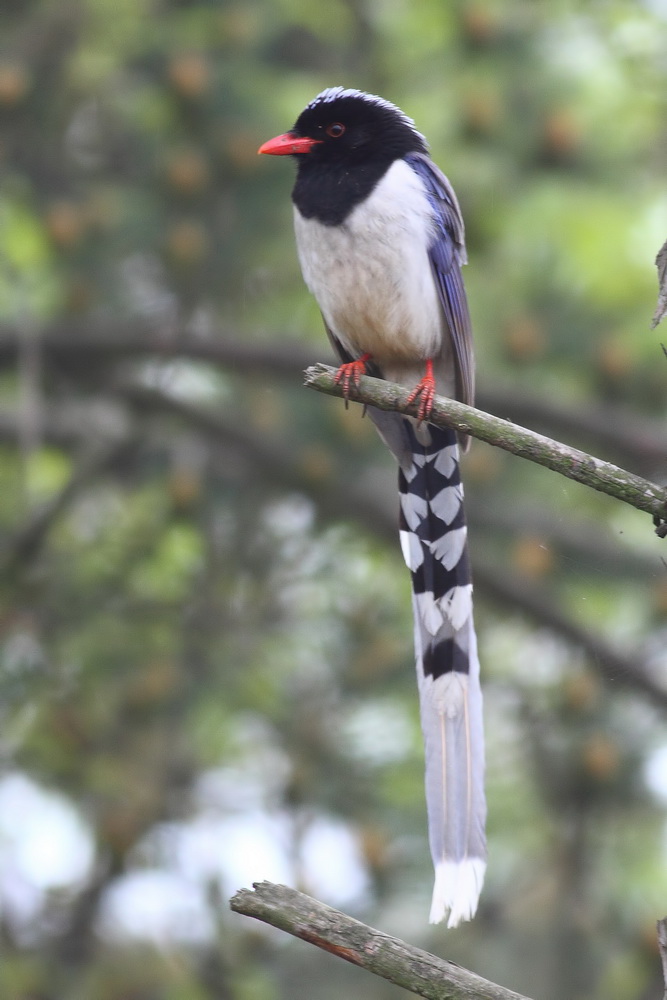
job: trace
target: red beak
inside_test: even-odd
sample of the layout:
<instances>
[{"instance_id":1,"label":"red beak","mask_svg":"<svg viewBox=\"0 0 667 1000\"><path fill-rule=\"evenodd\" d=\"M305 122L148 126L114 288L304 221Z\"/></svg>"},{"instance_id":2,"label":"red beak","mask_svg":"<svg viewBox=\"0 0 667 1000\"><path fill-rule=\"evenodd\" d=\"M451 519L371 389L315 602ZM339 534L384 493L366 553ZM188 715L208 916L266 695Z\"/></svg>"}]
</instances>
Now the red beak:
<instances>
[{"instance_id":1,"label":"red beak","mask_svg":"<svg viewBox=\"0 0 667 1000\"><path fill-rule=\"evenodd\" d=\"M307 137L298 137L292 133L288 132L269 140L262 145L258 150L258 154L284 155L309 153L314 145L318 144L322 140L317 140Z\"/></svg>"}]
</instances>

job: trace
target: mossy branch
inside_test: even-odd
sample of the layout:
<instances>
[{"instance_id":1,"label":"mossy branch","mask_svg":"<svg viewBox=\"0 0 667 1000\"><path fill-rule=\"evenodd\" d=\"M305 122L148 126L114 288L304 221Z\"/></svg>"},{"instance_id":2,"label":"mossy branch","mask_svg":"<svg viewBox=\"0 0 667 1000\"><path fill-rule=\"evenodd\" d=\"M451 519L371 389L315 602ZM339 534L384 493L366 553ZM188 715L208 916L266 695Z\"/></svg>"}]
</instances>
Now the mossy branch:
<instances>
[{"instance_id":1,"label":"mossy branch","mask_svg":"<svg viewBox=\"0 0 667 1000\"><path fill-rule=\"evenodd\" d=\"M230 901L231 910L259 919L429 1000L528 1000L523 996L480 977L469 971L371 927L309 896L288 887L267 882L253 884L253 890L241 889Z\"/></svg>"},{"instance_id":2,"label":"mossy branch","mask_svg":"<svg viewBox=\"0 0 667 1000\"><path fill-rule=\"evenodd\" d=\"M429 421L437 426L449 427L534 462L652 515L658 535L663 538L667 533L667 489L609 463L511 422L445 397L436 396ZM418 403L408 404L409 391L394 383L364 376L357 387L352 386L349 395L351 400L386 410L416 416ZM343 397L342 387L334 381L336 369L319 363L305 370L305 385L327 394Z\"/></svg>"}]
</instances>

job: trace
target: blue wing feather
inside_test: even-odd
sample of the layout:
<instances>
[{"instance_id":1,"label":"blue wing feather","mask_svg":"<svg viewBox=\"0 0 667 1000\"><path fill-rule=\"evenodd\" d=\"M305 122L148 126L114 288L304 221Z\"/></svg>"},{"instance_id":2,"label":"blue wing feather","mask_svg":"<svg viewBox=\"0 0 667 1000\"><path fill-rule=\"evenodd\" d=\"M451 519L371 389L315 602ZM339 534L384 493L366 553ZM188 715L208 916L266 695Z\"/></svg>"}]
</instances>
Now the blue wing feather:
<instances>
[{"instance_id":1,"label":"blue wing feather","mask_svg":"<svg viewBox=\"0 0 667 1000\"><path fill-rule=\"evenodd\" d=\"M466 295L460 267L467 262L465 247L464 225L456 196L448 180L427 155L419 153L410 153L404 159L423 182L429 202L433 210L433 237L428 253L445 319L452 341L457 372L458 394L462 401L470 404L474 403L474 365L471 324Z\"/></svg>"}]
</instances>

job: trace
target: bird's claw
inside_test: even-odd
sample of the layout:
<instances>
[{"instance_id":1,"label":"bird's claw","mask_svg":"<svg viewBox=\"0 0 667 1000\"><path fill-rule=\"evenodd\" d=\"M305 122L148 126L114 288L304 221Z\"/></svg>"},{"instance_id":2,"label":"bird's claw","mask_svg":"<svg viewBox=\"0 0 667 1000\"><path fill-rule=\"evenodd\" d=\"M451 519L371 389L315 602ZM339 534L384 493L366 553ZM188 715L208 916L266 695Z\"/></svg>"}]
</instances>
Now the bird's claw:
<instances>
[{"instance_id":1,"label":"bird's claw","mask_svg":"<svg viewBox=\"0 0 667 1000\"><path fill-rule=\"evenodd\" d=\"M419 406L417 414L418 423L421 423L429 418L431 413L436 390L435 378L431 370L428 368L426 373L410 394L407 401L408 404L415 402L419 397Z\"/></svg>"},{"instance_id":2,"label":"bird's claw","mask_svg":"<svg viewBox=\"0 0 667 1000\"><path fill-rule=\"evenodd\" d=\"M359 385L361 376L365 374L366 370L366 361L370 355L363 355L362 357L351 362L345 363L339 366L334 378L335 384L342 383L343 393L346 405L348 404L350 388L353 385L356 389Z\"/></svg>"}]
</instances>

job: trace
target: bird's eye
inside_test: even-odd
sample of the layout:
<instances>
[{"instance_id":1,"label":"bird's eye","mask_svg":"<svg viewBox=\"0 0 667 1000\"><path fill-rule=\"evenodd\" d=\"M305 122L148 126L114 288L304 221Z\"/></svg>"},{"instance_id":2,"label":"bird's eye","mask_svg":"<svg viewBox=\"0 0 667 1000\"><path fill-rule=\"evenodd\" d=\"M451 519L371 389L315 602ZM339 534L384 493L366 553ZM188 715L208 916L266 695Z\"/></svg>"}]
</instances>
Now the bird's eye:
<instances>
[{"instance_id":1,"label":"bird's eye","mask_svg":"<svg viewBox=\"0 0 667 1000\"><path fill-rule=\"evenodd\" d=\"M341 123L332 123L326 128L326 132L330 137L335 138L342 136L345 131L345 126Z\"/></svg>"}]
</instances>

